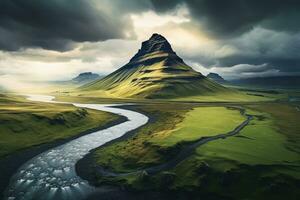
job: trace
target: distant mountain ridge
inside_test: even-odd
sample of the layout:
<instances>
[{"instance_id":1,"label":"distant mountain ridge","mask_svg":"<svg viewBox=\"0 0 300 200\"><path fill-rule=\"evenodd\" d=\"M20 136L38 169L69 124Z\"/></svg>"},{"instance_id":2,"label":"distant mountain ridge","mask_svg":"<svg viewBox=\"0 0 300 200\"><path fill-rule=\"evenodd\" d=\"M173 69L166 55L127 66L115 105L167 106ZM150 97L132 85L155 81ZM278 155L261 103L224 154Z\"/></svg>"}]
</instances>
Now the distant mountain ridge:
<instances>
[{"instance_id":1,"label":"distant mountain ridge","mask_svg":"<svg viewBox=\"0 0 300 200\"><path fill-rule=\"evenodd\" d=\"M225 79L218 74L216 73L210 73L207 75L207 79L208 78L218 83L223 84L228 83Z\"/></svg>"},{"instance_id":2,"label":"distant mountain ridge","mask_svg":"<svg viewBox=\"0 0 300 200\"><path fill-rule=\"evenodd\" d=\"M101 79L85 85L79 89L87 91L96 90L103 90L117 97L152 98L168 98L197 95L218 92L226 92L228 89L210 80L201 74L201 73L194 70L183 61L173 50L166 38L159 34L153 34L149 40L143 42L139 50L130 60L127 64L105 77Z\"/></svg>"},{"instance_id":3,"label":"distant mountain ridge","mask_svg":"<svg viewBox=\"0 0 300 200\"><path fill-rule=\"evenodd\" d=\"M72 79L72 83L73 82L81 84L87 83L95 80L100 78L100 76L98 74L90 72L83 72L85 73L80 73L79 75Z\"/></svg>"},{"instance_id":4,"label":"distant mountain ridge","mask_svg":"<svg viewBox=\"0 0 300 200\"><path fill-rule=\"evenodd\" d=\"M229 82L235 85L254 86L260 87L277 88L281 89L288 88L292 88L290 89L296 88L300 88L300 76L274 76L270 77L257 77L241 79L232 80Z\"/></svg>"}]
</instances>

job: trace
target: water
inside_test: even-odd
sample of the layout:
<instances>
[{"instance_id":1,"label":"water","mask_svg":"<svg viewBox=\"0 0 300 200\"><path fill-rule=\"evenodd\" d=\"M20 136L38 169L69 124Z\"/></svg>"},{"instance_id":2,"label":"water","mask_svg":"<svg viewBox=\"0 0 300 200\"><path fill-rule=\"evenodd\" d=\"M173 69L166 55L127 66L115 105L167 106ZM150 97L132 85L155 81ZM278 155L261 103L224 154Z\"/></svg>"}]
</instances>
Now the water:
<instances>
[{"instance_id":1,"label":"water","mask_svg":"<svg viewBox=\"0 0 300 200\"><path fill-rule=\"evenodd\" d=\"M103 130L94 132L90 134L75 139L65 144L49 150L33 158L20 167L14 176L10 179L10 184L7 190L5 199L16 199L20 200L35 199L53 199L57 200L62 199L67 200L82 199L97 189L88 184L88 182L80 178L75 171L75 166L76 162L85 156L89 151L123 135L128 132L148 123L148 117L140 113L124 109L111 107L114 105L92 104L87 104L71 103L77 107L87 108L110 112L127 117L128 121ZM67 103L65 102L57 102L53 101L54 97L42 95L29 95L28 99L34 101L57 103Z\"/></svg>"}]
</instances>

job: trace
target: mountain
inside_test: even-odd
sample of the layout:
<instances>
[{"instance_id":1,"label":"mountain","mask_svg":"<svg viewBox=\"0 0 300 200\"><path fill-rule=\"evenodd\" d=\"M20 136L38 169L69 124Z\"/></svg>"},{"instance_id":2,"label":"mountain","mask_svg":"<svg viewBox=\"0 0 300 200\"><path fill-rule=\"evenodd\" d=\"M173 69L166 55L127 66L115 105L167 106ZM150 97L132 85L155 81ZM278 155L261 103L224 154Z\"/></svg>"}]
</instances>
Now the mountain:
<instances>
[{"instance_id":1,"label":"mountain","mask_svg":"<svg viewBox=\"0 0 300 200\"><path fill-rule=\"evenodd\" d=\"M0 86L0 92L6 92L6 89L2 86Z\"/></svg>"},{"instance_id":2,"label":"mountain","mask_svg":"<svg viewBox=\"0 0 300 200\"><path fill-rule=\"evenodd\" d=\"M84 85L79 89L86 91L99 90L103 90L116 97L153 98L172 98L186 96L192 96L202 94L209 94L222 91L224 92L230 90L210 80L200 73L194 70L183 61L173 50L169 42L162 35L154 33L149 40L143 42L141 48L130 60L127 64L102 79Z\"/></svg>"},{"instance_id":3,"label":"mountain","mask_svg":"<svg viewBox=\"0 0 300 200\"><path fill-rule=\"evenodd\" d=\"M208 78L220 84L223 84L228 83L225 79L218 74L216 73L210 73L207 75L207 79Z\"/></svg>"},{"instance_id":4,"label":"mountain","mask_svg":"<svg viewBox=\"0 0 300 200\"><path fill-rule=\"evenodd\" d=\"M80 84L84 84L95 80L100 78L101 77L97 74L90 72L83 72L85 73L80 73L77 77L73 78L72 81L73 82Z\"/></svg>"},{"instance_id":5,"label":"mountain","mask_svg":"<svg viewBox=\"0 0 300 200\"><path fill-rule=\"evenodd\" d=\"M231 80L230 83L236 85L248 86L261 87L270 88L285 89L289 89L300 88L300 76L273 76L271 77L257 77L241 79Z\"/></svg>"}]
</instances>

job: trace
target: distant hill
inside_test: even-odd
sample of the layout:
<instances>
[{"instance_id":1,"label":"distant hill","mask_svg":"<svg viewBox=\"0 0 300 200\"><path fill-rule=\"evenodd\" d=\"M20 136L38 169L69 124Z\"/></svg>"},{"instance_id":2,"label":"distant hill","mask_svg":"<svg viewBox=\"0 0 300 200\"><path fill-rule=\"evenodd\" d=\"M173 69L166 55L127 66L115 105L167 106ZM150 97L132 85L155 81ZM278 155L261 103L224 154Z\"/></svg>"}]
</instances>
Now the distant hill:
<instances>
[{"instance_id":1,"label":"distant hill","mask_svg":"<svg viewBox=\"0 0 300 200\"><path fill-rule=\"evenodd\" d=\"M79 75L72 79L72 82L80 84L85 84L100 78L100 76L98 74L90 72L83 72L85 73L80 73Z\"/></svg>"},{"instance_id":2,"label":"distant hill","mask_svg":"<svg viewBox=\"0 0 300 200\"><path fill-rule=\"evenodd\" d=\"M108 92L114 96L119 97L150 98L170 98L188 96L210 94L218 92L225 92L230 90L207 78L199 72L195 71L182 60L173 50L169 42L161 35L157 34L153 34L149 40L143 42L141 48L131 59L127 64L105 77L99 80L83 85L80 89L85 91L102 90Z\"/></svg>"},{"instance_id":3,"label":"distant hill","mask_svg":"<svg viewBox=\"0 0 300 200\"><path fill-rule=\"evenodd\" d=\"M208 78L220 84L224 84L228 83L225 79L218 74L216 73L210 73L207 75L207 79Z\"/></svg>"},{"instance_id":4,"label":"distant hill","mask_svg":"<svg viewBox=\"0 0 300 200\"><path fill-rule=\"evenodd\" d=\"M0 92L5 92L6 91L4 87L0 85Z\"/></svg>"},{"instance_id":5,"label":"distant hill","mask_svg":"<svg viewBox=\"0 0 300 200\"><path fill-rule=\"evenodd\" d=\"M250 86L262 87L275 88L281 89L288 88L292 89L295 88L300 88L300 76L274 76L272 77L259 77L242 79L232 80L230 82L235 85Z\"/></svg>"}]
</instances>

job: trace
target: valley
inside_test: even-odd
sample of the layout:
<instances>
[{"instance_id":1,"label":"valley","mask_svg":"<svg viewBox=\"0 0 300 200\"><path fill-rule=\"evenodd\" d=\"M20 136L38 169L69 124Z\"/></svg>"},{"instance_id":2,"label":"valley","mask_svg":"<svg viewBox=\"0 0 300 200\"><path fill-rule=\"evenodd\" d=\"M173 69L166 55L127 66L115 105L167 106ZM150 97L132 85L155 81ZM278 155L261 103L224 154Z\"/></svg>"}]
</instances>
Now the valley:
<instances>
[{"instance_id":1,"label":"valley","mask_svg":"<svg viewBox=\"0 0 300 200\"><path fill-rule=\"evenodd\" d=\"M255 199L263 199L267 196L271 196L275 199L281 199L287 197L294 200L299 194L296 189L299 182L300 169L299 156L299 139L297 134L290 135L289 132L296 133L299 127L297 120L300 114L292 105L284 105L273 103L258 103L247 105L235 104L229 106L217 104L192 105L178 104L171 105L163 104L133 106L132 109L136 109L153 117L149 124L137 130L127 138L103 146L92 152L88 157L77 164L77 169L81 172L80 168L89 165L89 172L82 173L82 177L86 178L98 186L110 184L124 187L131 191L150 193L158 192L169 197L176 196L195 198L196 196L214 198L244 198L251 193ZM152 169L170 162L189 146L193 144L200 139L226 133L232 130L244 121L245 117L240 113L239 108L244 108L246 114L253 116L249 123L235 135L221 139L208 142L198 146L181 160L158 171ZM270 108L274 106L278 107L277 113L270 112ZM277 187L285 187L285 192L273 190ZM277 115L282 112L290 113L288 117ZM281 127L288 122L292 126L288 128ZM218 190L218 195L211 194L214 190ZM246 177L240 180L241 175Z\"/></svg>"},{"instance_id":2,"label":"valley","mask_svg":"<svg viewBox=\"0 0 300 200\"><path fill-rule=\"evenodd\" d=\"M96 129L114 121L120 121L119 117L109 113L96 111L89 109L79 109L70 105L46 103L38 103L25 100L23 96L9 95L4 95L0 97L0 120L2 125L0 127L1 133L0 138L1 142L0 153L0 158L26 148L72 137L80 134L83 132L90 130L96 130Z\"/></svg>"},{"instance_id":3,"label":"valley","mask_svg":"<svg viewBox=\"0 0 300 200\"><path fill-rule=\"evenodd\" d=\"M174 198L174 196L194 198L199 196L207 198L243 198L251 193L255 199L263 199L267 196L271 196L275 199L280 199L287 196L293 200L299 195L295 187L299 184L300 175L299 150L299 138L297 133L300 128L297 121L300 114L297 109L299 102L287 102L288 91L275 94L264 91L250 91L254 93L259 93L274 99L270 101L222 101L218 102L165 100L133 99L113 99L66 95L56 96L57 101L95 104L100 103L131 103L120 107L142 113L150 118L147 124L93 150L76 164L76 172L83 179L88 180L91 185L101 188L109 185L115 187L104 194L110 197L121 194L129 197L141 195L145 199L159 195L160 198ZM19 96L6 94L2 96L2 103L6 109L4 116L13 111L24 112L28 115L46 115L53 131L62 130L60 123L57 130L51 121L62 115L66 121L64 126L71 132L63 132L49 140L49 133L44 131L48 138L42 140L35 136L40 134L31 131L27 134L21 133L32 142L21 147L17 141L4 139L10 145L19 145L18 149L9 152L19 151L34 144L34 146L65 138L72 138L88 129L93 130L87 119L82 126L77 115L78 110L66 104L38 103L29 101ZM83 108L92 116L100 129L109 124L120 123L124 120L110 114ZM247 119L247 115L252 117L248 124L240 130L236 134L202 143L202 140L228 133L235 129ZM45 127L44 117L40 117L27 129L40 131L39 124ZM275 187L286 188L282 191L274 192ZM73 117L77 120L73 125L69 120ZM127 189L125 194L118 189L120 187ZM15 133L8 133L10 137L19 131L12 129ZM10 109L6 106L16 104ZM63 114L57 114L58 109ZM212 191L218 191L216 196ZM96 192L96 196L103 193ZM237 177L246 177L243 180ZM265 188L260 191L256 188ZM21 105L21 110L16 108ZM81 129L76 128L77 124ZM21 115L11 115L15 117ZM22 141L26 140L20 137ZM268 186L272 183L272 187Z\"/></svg>"},{"instance_id":4,"label":"valley","mask_svg":"<svg viewBox=\"0 0 300 200\"><path fill-rule=\"evenodd\" d=\"M104 0L0 0L0 200L300 200L300 0Z\"/></svg>"},{"instance_id":5,"label":"valley","mask_svg":"<svg viewBox=\"0 0 300 200\"><path fill-rule=\"evenodd\" d=\"M82 73L69 81L49 83L51 90L46 90L40 95L32 94L29 99L23 94L11 92L3 92L0 97L0 170L6 173L1 175L0 189L4 198L31 199L43 194L49 199L97 199L100 195L105 199L228 199L298 199L300 182L300 127L298 121L300 116L299 91L295 89L273 89L231 85L216 74L206 77L185 63L173 50L166 38L158 34L153 34L150 39L143 42L138 52L122 67L104 77L90 72Z\"/></svg>"},{"instance_id":6,"label":"valley","mask_svg":"<svg viewBox=\"0 0 300 200\"><path fill-rule=\"evenodd\" d=\"M79 108L66 104L58 104L34 102L26 99L24 95L6 94L2 94L0 97L0 145L0 168L1 172L0 191L0 198L3 198L4 192L11 177L20 166L30 159L46 150L65 143L69 141L103 128L125 121L125 119L116 115L110 113L88 109Z\"/></svg>"}]
</instances>

